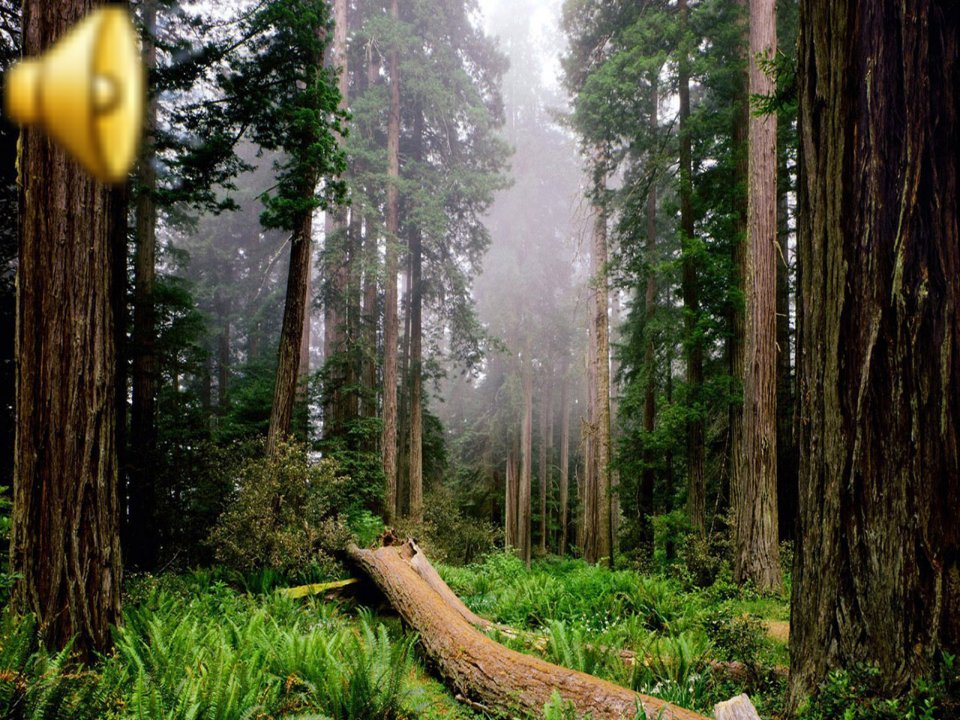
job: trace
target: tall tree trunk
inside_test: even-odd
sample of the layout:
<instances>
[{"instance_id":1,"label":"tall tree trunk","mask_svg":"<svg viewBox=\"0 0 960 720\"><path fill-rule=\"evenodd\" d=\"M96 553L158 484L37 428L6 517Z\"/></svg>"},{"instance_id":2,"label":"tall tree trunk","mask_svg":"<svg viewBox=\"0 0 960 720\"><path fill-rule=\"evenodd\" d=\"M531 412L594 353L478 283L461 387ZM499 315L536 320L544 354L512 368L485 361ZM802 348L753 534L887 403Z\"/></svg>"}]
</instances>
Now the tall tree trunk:
<instances>
[{"instance_id":1,"label":"tall tree trunk","mask_svg":"<svg viewBox=\"0 0 960 720\"><path fill-rule=\"evenodd\" d=\"M363 290L362 344L363 352L361 379L362 392L360 413L362 417L371 418L376 417L378 406L377 373L379 312L378 297L379 246L377 232L373 221L369 218L365 223L365 234L363 244L364 267Z\"/></svg>"},{"instance_id":2,"label":"tall tree trunk","mask_svg":"<svg viewBox=\"0 0 960 720\"><path fill-rule=\"evenodd\" d=\"M324 393L324 437L337 436L344 432L345 412L344 389L348 382L345 376L346 362L344 358L347 322L347 304L346 295L349 271L349 245L348 210L344 207L328 211L325 233L324 271L326 286L323 294L324 316L324 358L326 374L326 387ZM341 99L340 109L349 108L349 62L347 50L348 20L348 0L333 0L334 22L332 43L330 47L330 65L339 72L338 87ZM310 287L308 282L306 302L308 317L305 333L309 334ZM309 359L309 338L304 351ZM301 383L308 373L308 369L302 374Z\"/></svg>"},{"instance_id":3,"label":"tall tree trunk","mask_svg":"<svg viewBox=\"0 0 960 720\"><path fill-rule=\"evenodd\" d=\"M221 299L216 303L218 310L219 322L221 330L218 337L217 360L218 410L221 417L225 417L229 411L229 392L231 357L231 331L230 308L226 300ZM255 348L250 348L248 360L256 360ZM251 333L251 337L256 337L256 331Z\"/></svg>"},{"instance_id":4,"label":"tall tree trunk","mask_svg":"<svg viewBox=\"0 0 960 720\"><path fill-rule=\"evenodd\" d=\"M145 137L139 160L138 178L139 192L136 203L136 233L132 383L131 439L129 530L125 534L126 562L132 567L143 570L152 569L157 562L157 531L155 520L154 470L157 464L156 389L158 370L155 341L157 335L155 301L157 207L154 196L157 184L154 147L157 117L157 101L152 97L147 105ZM142 4L142 20L146 31L143 38L143 59L148 72L156 68L157 58L154 36L157 26L157 8L154 0L148 0Z\"/></svg>"},{"instance_id":5,"label":"tall tree trunk","mask_svg":"<svg viewBox=\"0 0 960 720\"><path fill-rule=\"evenodd\" d=\"M572 407L568 391L569 381L565 373L561 401L562 414L561 429L560 452L560 485L559 489L560 515L560 536L559 553L561 557L566 555L568 542L569 518L569 476L570 454L570 423Z\"/></svg>"},{"instance_id":6,"label":"tall tree trunk","mask_svg":"<svg viewBox=\"0 0 960 720\"><path fill-rule=\"evenodd\" d=\"M641 481L639 511L642 517L652 516L654 512L655 458L649 447L655 430L656 416L656 344L652 327L656 312L657 283L655 258L657 253L657 175L652 171L647 199L646 216L647 221L646 258L648 266L644 302L644 333L645 337L644 370L646 375L644 393L644 432L646 436L646 447L643 454L643 472ZM655 137L659 129L659 98L657 74L651 78L652 101L650 120L651 130ZM643 520L643 539L653 542L653 528L649 521Z\"/></svg>"},{"instance_id":7,"label":"tall tree trunk","mask_svg":"<svg viewBox=\"0 0 960 720\"><path fill-rule=\"evenodd\" d=\"M275 389L268 433L267 448L270 453L274 452L277 444L289 435L298 385L301 344L305 311L306 290L311 268L312 226L312 210L306 210L300 218L291 240L291 253L284 313L279 347Z\"/></svg>"},{"instance_id":8,"label":"tall tree trunk","mask_svg":"<svg viewBox=\"0 0 960 720\"><path fill-rule=\"evenodd\" d=\"M117 480L116 409L116 351L114 255L121 235L114 226L119 214L113 209L118 196L94 180L38 130L24 130L20 148L20 245L17 290L17 417L10 566L18 576L13 603L20 612L36 614L45 644L62 649L75 637L73 650L88 662L111 645L110 627L120 621L121 566ZM89 0L64 0L55 4L38 0L25 0L22 7L23 53L27 56L39 56L95 7Z\"/></svg>"},{"instance_id":9,"label":"tall tree trunk","mask_svg":"<svg viewBox=\"0 0 960 720\"><path fill-rule=\"evenodd\" d=\"M778 227L779 249L777 261L777 459L779 535L781 540L794 540L796 536L798 464L796 453L796 437L794 431L794 382L791 353L790 306L789 250L790 238L787 167L786 166L786 153L781 152L777 223Z\"/></svg>"},{"instance_id":10,"label":"tall tree trunk","mask_svg":"<svg viewBox=\"0 0 960 720\"><path fill-rule=\"evenodd\" d=\"M307 313L307 288L312 270L313 200L319 180L318 173L311 173L313 179L304 183L304 199L309 200L294 224L291 240L291 251L279 348L275 385L267 439L267 453L274 453L278 443L290 435L294 407L298 391L304 320ZM322 53L311 59L310 74L312 78L319 76L323 62ZM308 137L303 139L304 147L311 146L316 138ZM323 32L323 28L317 28L318 33Z\"/></svg>"},{"instance_id":11,"label":"tall tree trunk","mask_svg":"<svg viewBox=\"0 0 960 720\"><path fill-rule=\"evenodd\" d=\"M422 415L423 401L422 332L423 289L422 260L423 230L419 227L412 227L410 235L410 373L410 459L409 488L410 518L418 524L423 520L423 423ZM424 144L424 118L422 108L418 105L415 113L413 133L414 137L413 159L418 165L423 162Z\"/></svg>"},{"instance_id":12,"label":"tall tree trunk","mask_svg":"<svg viewBox=\"0 0 960 720\"><path fill-rule=\"evenodd\" d=\"M518 544L523 560L529 565L531 560L532 540L532 463L533 457L532 448L533 426L533 370L529 353L525 353L523 358L522 377L523 411L521 430L521 466L518 505Z\"/></svg>"},{"instance_id":13,"label":"tall tree trunk","mask_svg":"<svg viewBox=\"0 0 960 720\"><path fill-rule=\"evenodd\" d=\"M749 186L746 291L747 298L742 466L741 475L742 486L736 507L734 580L740 583L751 581L762 591L780 588L779 531L777 496L777 349L776 344L777 226L777 119L775 114L750 117ZM750 0L750 96L769 95L775 90L773 80L758 66L758 58L773 57L776 51L776 0Z\"/></svg>"},{"instance_id":14,"label":"tall tree trunk","mask_svg":"<svg viewBox=\"0 0 960 720\"><path fill-rule=\"evenodd\" d=\"M611 465L609 472L611 560L619 551L619 536L621 511L620 500L620 471L612 461L616 451L616 444L619 438L618 427L619 400L620 390L618 386L619 366L614 348L620 343L621 307L621 296L618 288L610 291L610 347L608 368L610 381L609 404L610 429L609 442Z\"/></svg>"},{"instance_id":15,"label":"tall tree trunk","mask_svg":"<svg viewBox=\"0 0 960 720\"><path fill-rule=\"evenodd\" d=\"M366 218L362 252L363 262L363 287L362 342L363 354L361 377L362 394L360 411L362 416L368 418L376 417L378 408L377 395L377 373L379 312L378 299L379 247L377 227L372 215ZM375 50L372 40L367 47L367 86L369 92L379 81L380 68L379 55Z\"/></svg>"},{"instance_id":16,"label":"tall tree trunk","mask_svg":"<svg viewBox=\"0 0 960 720\"><path fill-rule=\"evenodd\" d=\"M596 393L597 339L593 327L595 300L595 293L591 293L587 302L590 312L588 319L588 348L585 371L586 385L586 416L582 425L584 467L583 480L579 488L580 494L580 506L579 543L583 559L590 563L597 562L596 547L597 527L596 478Z\"/></svg>"},{"instance_id":17,"label":"tall tree trunk","mask_svg":"<svg viewBox=\"0 0 960 720\"><path fill-rule=\"evenodd\" d=\"M703 382L703 348L697 327L700 313L699 296L699 265L694 247L693 183L692 152L690 123L691 107L690 101L689 12L687 0L678 0L683 37L680 44L679 73L680 198L683 251L682 266L682 290L684 306L686 343L686 379L692 416L687 423L687 464L688 512L693 529L701 535L705 534L704 427L699 407Z\"/></svg>"},{"instance_id":18,"label":"tall tree trunk","mask_svg":"<svg viewBox=\"0 0 960 720\"><path fill-rule=\"evenodd\" d=\"M868 662L879 666L881 685L892 693L906 688L911 680L929 672L938 652L960 653L960 528L956 516L960 484L960 229L956 200L960 166L957 139L960 133L960 13L955 3L940 0L858 3L803 0L800 10L800 254L802 266L800 480L800 525L792 602L790 696L792 706L813 691L829 670Z\"/></svg>"},{"instance_id":19,"label":"tall tree trunk","mask_svg":"<svg viewBox=\"0 0 960 720\"><path fill-rule=\"evenodd\" d=\"M596 384L596 411L595 422L596 444L596 483L595 487L596 503L596 543L595 562L605 559L613 566L612 511L610 476L610 381L609 346L609 321L608 312L609 286L607 276L607 215L605 205L606 182L605 173L598 162L594 170L594 185L597 196L596 218L593 237L592 272L594 287L594 317L593 328L596 338L595 372Z\"/></svg>"},{"instance_id":20,"label":"tall tree trunk","mask_svg":"<svg viewBox=\"0 0 960 720\"><path fill-rule=\"evenodd\" d=\"M397 514L397 361L399 327L398 320L397 274L398 270L398 200L400 119L400 67L399 48L395 45L389 50L390 101L387 156L388 168L386 211L385 299L384 320L383 432L382 447L385 480L385 518L388 523L392 523ZM399 0L391 0L391 17L395 23L399 18Z\"/></svg>"},{"instance_id":21,"label":"tall tree trunk","mask_svg":"<svg viewBox=\"0 0 960 720\"><path fill-rule=\"evenodd\" d=\"M549 415L551 410L550 399L549 380L547 380L548 386L541 391L540 404L540 434L538 459L539 481L540 546L540 555L545 555L547 551L547 538L549 530L547 507L549 474L548 469Z\"/></svg>"},{"instance_id":22,"label":"tall tree trunk","mask_svg":"<svg viewBox=\"0 0 960 720\"><path fill-rule=\"evenodd\" d=\"M515 451L511 450L508 456L505 473L506 479L505 506L505 547L510 548L518 548L518 507L519 503L517 461Z\"/></svg>"},{"instance_id":23,"label":"tall tree trunk","mask_svg":"<svg viewBox=\"0 0 960 720\"><path fill-rule=\"evenodd\" d=\"M738 0L740 31L740 54L743 65L743 73L737 89L737 106L734 118L733 141L736 163L737 192L736 197L736 237L733 244L731 261L734 293L730 303L730 332L728 340L729 369L733 385L732 390L739 398L729 403L728 419L729 425L729 454L727 459L729 506L734 514L732 521L736 522L735 514L743 502L743 451L744 417L743 386L745 374L745 346L746 326L745 309L749 212L750 154L750 70L752 63L750 56L750 15L749 0Z\"/></svg>"}]
</instances>

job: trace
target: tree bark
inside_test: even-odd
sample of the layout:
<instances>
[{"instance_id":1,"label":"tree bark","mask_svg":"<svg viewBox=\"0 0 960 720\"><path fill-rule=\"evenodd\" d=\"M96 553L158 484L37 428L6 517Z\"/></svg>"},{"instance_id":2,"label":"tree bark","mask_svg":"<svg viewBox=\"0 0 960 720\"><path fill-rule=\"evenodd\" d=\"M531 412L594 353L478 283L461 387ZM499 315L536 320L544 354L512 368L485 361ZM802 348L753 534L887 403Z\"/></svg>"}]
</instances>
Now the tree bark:
<instances>
[{"instance_id":1,"label":"tree bark","mask_svg":"<svg viewBox=\"0 0 960 720\"><path fill-rule=\"evenodd\" d=\"M378 301L379 252L378 229L373 216L369 215L366 219L362 253L363 257L363 268L362 361L361 382L362 388L360 415L367 418L376 417L378 408L377 394L379 308ZM374 49L372 39L367 45L367 88L370 92L379 82L380 67L379 54Z\"/></svg>"},{"instance_id":2,"label":"tree bark","mask_svg":"<svg viewBox=\"0 0 960 720\"><path fill-rule=\"evenodd\" d=\"M528 352L522 361L522 371L523 413L521 427L521 466L518 499L518 525L517 542L522 558L527 565L531 563L532 541L532 465L533 455L532 448L533 426L533 368Z\"/></svg>"},{"instance_id":3,"label":"tree bark","mask_svg":"<svg viewBox=\"0 0 960 720\"><path fill-rule=\"evenodd\" d=\"M324 275L326 286L323 293L324 321L324 355L326 382L324 394L324 437L336 437L343 433L345 418L345 387L349 383L344 371L348 364L343 356L346 350L347 299L350 232L348 226L348 208L334 208L328 212L325 230ZM349 60L347 50L348 20L348 0L333 0L333 39L330 48L330 65L339 71L338 87L341 99L340 108L346 110L349 106ZM308 280L306 306L310 308L310 284ZM309 337L310 328L308 319L304 331ZM309 359L309 338L304 350ZM308 370L302 374L301 383L305 378Z\"/></svg>"},{"instance_id":4,"label":"tree bark","mask_svg":"<svg viewBox=\"0 0 960 720\"><path fill-rule=\"evenodd\" d=\"M596 338L595 375L596 381L595 451L596 475L595 491L596 515L596 533L594 561L598 562L604 559L612 566L613 561L612 512L610 476L610 375L609 352L609 285L607 277L607 215L603 195L606 191L605 175L598 162L595 172L594 184L597 197L596 217L593 237L592 270L594 286L594 317L593 328Z\"/></svg>"},{"instance_id":5,"label":"tree bark","mask_svg":"<svg viewBox=\"0 0 960 720\"><path fill-rule=\"evenodd\" d=\"M781 150L778 215L777 302L777 459L779 535L781 540L796 540L798 461L794 428L795 402L794 392L795 382L792 365L790 315L790 269L788 264L790 237L787 170L785 153Z\"/></svg>"},{"instance_id":6,"label":"tree bark","mask_svg":"<svg viewBox=\"0 0 960 720\"><path fill-rule=\"evenodd\" d=\"M456 693L481 705L486 713L539 716L555 692L572 704L578 716L589 714L595 720L629 720L635 717L639 707L647 718L667 720L703 720L702 716L652 697L637 694L607 681L554 665L507 648L480 632L475 625L482 627L490 625L470 612L439 577L413 542L364 551L352 545L348 550L349 556L384 594L390 603L419 635L424 652Z\"/></svg>"},{"instance_id":7,"label":"tree bark","mask_svg":"<svg viewBox=\"0 0 960 720\"><path fill-rule=\"evenodd\" d=\"M397 500L397 361L399 328L397 279L398 267L397 247L398 241L398 200L400 115L400 67L399 48L395 46L389 50L390 99L387 158L388 168L386 215L385 297L384 322L383 436L382 447L385 482L385 521L391 524L398 513ZM395 23L399 18L399 0L391 0L391 17Z\"/></svg>"},{"instance_id":8,"label":"tree bark","mask_svg":"<svg viewBox=\"0 0 960 720\"><path fill-rule=\"evenodd\" d=\"M114 208L119 195L95 181L40 131L28 129L22 133L20 152L20 245L17 288L17 416L10 567L19 576L14 593L14 605L20 612L36 614L44 643L53 648L63 648L75 637L74 651L87 662L111 645L110 627L120 621L121 566L117 480L116 409L116 336L114 260L122 234L113 226L120 220ZM25 0L23 7L23 51L26 56L39 56L96 6L88 0L66 0L53 4L39 0Z\"/></svg>"},{"instance_id":9,"label":"tree bark","mask_svg":"<svg viewBox=\"0 0 960 720\"><path fill-rule=\"evenodd\" d=\"M157 100L149 98L145 120L145 135L139 160L134 273L134 316L133 341L130 476L129 530L125 534L126 561L131 567L143 570L153 569L157 559L157 531L155 520L154 470L157 464L156 385L158 374L155 340L157 336L155 302L157 208L154 196L157 185L154 148L157 118ZM142 4L142 22L146 31L143 37L143 59L147 73L156 69L157 57L154 35L157 28L157 8L154 0L148 0Z\"/></svg>"},{"instance_id":10,"label":"tree bark","mask_svg":"<svg viewBox=\"0 0 960 720\"><path fill-rule=\"evenodd\" d=\"M740 584L751 580L761 592L779 588L781 583L777 494L777 348L776 344L777 226L777 119L775 114L750 117L748 229L746 248L746 343L744 389L743 442L740 479L742 483L736 503L734 580ZM750 59L749 82L750 96L769 95L774 92L774 81L758 66L758 58L772 58L776 51L776 0L750 0Z\"/></svg>"},{"instance_id":11,"label":"tree bark","mask_svg":"<svg viewBox=\"0 0 960 720\"><path fill-rule=\"evenodd\" d=\"M422 333L423 288L422 263L423 231L421 227L412 227L410 234L410 401L410 436L409 498L410 518L418 524L423 521L423 454L422 441L423 437L422 414L423 398ZM418 164L423 161L423 146L424 118L422 108L417 105L414 123L414 141L413 159Z\"/></svg>"},{"instance_id":12,"label":"tree bark","mask_svg":"<svg viewBox=\"0 0 960 720\"><path fill-rule=\"evenodd\" d=\"M658 199L656 175L651 173L646 209L647 231L646 245L647 279L644 300L644 333L645 337L644 368L646 374L644 392L644 432L649 446L656 426L656 344L652 326L656 314L657 284L655 259L657 250L657 205ZM646 448L643 455L644 463L640 489L639 513L651 517L654 513L655 459L651 450ZM650 120L651 130L655 136L659 129L659 97L657 75L651 78L651 111ZM643 538L649 542L653 542L653 530L651 522L643 521Z\"/></svg>"},{"instance_id":13,"label":"tree bark","mask_svg":"<svg viewBox=\"0 0 960 720\"><path fill-rule=\"evenodd\" d=\"M597 346L596 335L592 327L595 294L591 293L588 300L591 315L588 319L588 348L585 371L586 385L586 416L582 423L582 435L584 470L582 482L578 485L580 521L578 529L580 551L583 559L590 563L597 562L596 536L597 515L596 492L596 463L595 459L596 447L596 366Z\"/></svg>"},{"instance_id":14,"label":"tree bark","mask_svg":"<svg viewBox=\"0 0 960 720\"><path fill-rule=\"evenodd\" d=\"M306 290L311 270L312 225L312 211L306 211L301 217L291 239L291 253L284 312L278 355L277 373L268 433L267 448L271 454L279 443L289 436L299 380L299 370L302 334L304 325Z\"/></svg>"},{"instance_id":15,"label":"tree bark","mask_svg":"<svg viewBox=\"0 0 960 720\"><path fill-rule=\"evenodd\" d=\"M939 0L889 1L859 4L804 0L800 9L800 254L802 271L800 477L800 527L793 587L790 702L795 707L833 668L849 668L861 662L878 665L882 686L893 694L930 671L938 652L960 652L960 526L956 519L960 480L960 231L956 201L960 160L956 139L960 134L960 14L955 3Z\"/></svg>"},{"instance_id":16,"label":"tree bark","mask_svg":"<svg viewBox=\"0 0 960 720\"><path fill-rule=\"evenodd\" d=\"M705 514L704 429L700 406L703 377L703 348L698 329L700 311L699 294L699 264L694 249L693 181L692 152L690 124L691 107L690 100L690 54L688 34L689 12L687 0L678 0L682 34L678 66L679 76L680 197L682 242L682 287L685 321L686 347L686 376L691 416L687 423L687 450L688 514L694 530L701 535L705 534Z\"/></svg>"},{"instance_id":17,"label":"tree bark","mask_svg":"<svg viewBox=\"0 0 960 720\"><path fill-rule=\"evenodd\" d=\"M519 543L518 538L518 477L516 456L512 449L506 461L505 478L505 548L517 548Z\"/></svg>"},{"instance_id":18,"label":"tree bark","mask_svg":"<svg viewBox=\"0 0 960 720\"><path fill-rule=\"evenodd\" d=\"M728 498L732 522L736 522L737 509L743 504L743 450L744 416L743 388L745 372L746 321L745 317L749 207L750 163L750 13L749 0L737 0L740 31L739 45L743 71L737 90L737 106L734 118L733 143L736 160L737 191L736 196L736 235L732 249L733 290L730 305L730 333L727 345L733 397L729 404L729 455L727 459L728 477Z\"/></svg>"},{"instance_id":19,"label":"tree bark","mask_svg":"<svg viewBox=\"0 0 960 720\"><path fill-rule=\"evenodd\" d=\"M569 476L570 454L570 421L572 409L568 391L569 382L565 374L562 395L562 411L560 453L560 486L559 490L560 500L560 536L559 553L561 557L566 555L568 543L569 519Z\"/></svg>"},{"instance_id":20,"label":"tree bark","mask_svg":"<svg viewBox=\"0 0 960 720\"><path fill-rule=\"evenodd\" d=\"M540 553L546 556L549 527L547 506L549 477L548 470L549 415L551 410L550 392L549 387L542 388L539 407L540 413L540 433L538 466L539 474L539 503L540 525Z\"/></svg>"}]
</instances>

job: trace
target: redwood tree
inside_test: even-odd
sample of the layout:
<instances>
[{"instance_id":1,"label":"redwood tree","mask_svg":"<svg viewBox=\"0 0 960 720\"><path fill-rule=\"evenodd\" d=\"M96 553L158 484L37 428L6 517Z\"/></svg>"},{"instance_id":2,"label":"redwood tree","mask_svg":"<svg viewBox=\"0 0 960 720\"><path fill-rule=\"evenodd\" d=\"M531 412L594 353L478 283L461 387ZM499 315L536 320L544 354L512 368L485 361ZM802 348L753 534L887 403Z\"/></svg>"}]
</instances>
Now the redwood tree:
<instances>
[{"instance_id":1,"label":"redwood tree","mask_svg":"<svg viewBox=\"0 0 960 720\"><path fill-rule=\"evenodd\" d=\"M257 117L254 138L262 147L284 151L287 159L278 167L276 188L265 197L266 210L262 219L266 226L289 230L291 248L275 385L267 442L269 452L290 432L299 379L308 286L312 267L313 214L318 207L328 207L341 200L344 192L343 184L333 179L344 171L345 161L336 138L342 134L340 97L333 80L332 70L323 66L324 54L327 44L328 5L322 0L290 0L275 7L265 6L250 20L254 27L274 31L265 33L260 56L250 62L272 68L269 61L282 56L274 71L255 75L255 85L240 89L269 99ZM323 194L317 194L322 179L324 183Z\"/></svg>"},{"instance_id":2,"label":"redwood tree","mask_svg":"<svg viewBox=\"0 0 960 720\"><path fill-rule=\"evenodd\" d=\"M156 402L158 365L156 347L157 324L155 303L157 206L155 198L157 184L155 140L157 120L157 101L155 97L148 103L145 136L140 156L137 181L139 186L136 204L136 235L132 381L129 515L124 537L124 549L128 565L141 569L152 569L156 562L157 540L155 517L155 470L157 463L157 416ZM143 2L143 59L148 71L155 70L157 63L156 42L157 8L155 0Z\"/></svg>"},{"instance_id":3,"label":"redwood tree","mask_svg":"<svg viewBox=\"0 0 960 720\"><path fill-rule=\"evenodd\" d=\"M400 49L395 45L389 50L390 101L388 127L387 154L388 170L386 208L385 298L384 305L383 418L382 450L385 481L385 520L391 523L398 512L397 499L397 436L397 378L399 326L397 274L398 270L399 190L399 153L401 110L400 101ZM395 23L399 18L399 0L392 0L390 14Z\"/></svg>"},{"instance_id":4,"label":"redwood tree","mask_svg":"<svg viewBox=\"0 0 960 720\"><path fill-rule=\"evenodd\" d=\"M700 312L699 285L699 263L694 245L693 170L690 85L691 81L690 37L688 27L690 13L687 0L678 0L682 36L680 41L678 65L679 99L679 186L683 251L682 266L682 291L685 319L686 379L691 400L690 416L687 422L687 445L688 513L693 528L701 535L705 533L705 513L706 495L704 467L704 425L699 404L704 375L703 343L697 326Z\"/></svg>"},{"instance_id":5,"label":"redwood tree","mask_svg":"<svg viewBox=\"0 0 960 720\"><path fill-rule=\"evenodd\" d=\"M780 587L779 530L777 511L777 315L776 311L777 267L777 115L768 114L750 116L749 129L748 214L745 273L746 309L746 347L744 367L744 396L740 468L733 491L735 517L734 532L735 553L734 578L737 582L753 581L760 590ZM776 52L776 0L750 0L750 37L749 90L751 96L772 95L774 82L758 63Z\"/></svg>"},{"instance_id":6,"label":"redwood tree","mask_svg":"<svg viewBox=\"0 0 960 720\"><path fill-rule=\"evenodd\" d=\"M864 662L878 665L884 687L896 692L930 668L939 651L960 652L960 526L955 518L960 495L960 233L956 199L960 169L960 9L950 0L855 3L801 1L799 250L802 294L800 378L800 529L794 578L791 636L791 702L796 706L831 669Z\"/></svg>"},{"instance_id":7,"label":"redwood tree","mask_svg":"<svg viewBox=\"0 0 960 720\"><path fill-rule=\"evenodd\" d=\"M118 197L87 174L38 130L24 131L20 157L20 249L18 273L17 372L17 417L11 557L12 570L20 575L13 598L18 610L36 614L45 643L61 649L75 636L74 650L86 660L111 645L110 627L120 620L121 569L117 480L116 405L116 348L113 261L123 234L115 232L114 224L123 218L113 210ZM97 5L88 0L25 0L23 7L23 50L27 56L39 56Z\"/></svg>"}]
</instances>

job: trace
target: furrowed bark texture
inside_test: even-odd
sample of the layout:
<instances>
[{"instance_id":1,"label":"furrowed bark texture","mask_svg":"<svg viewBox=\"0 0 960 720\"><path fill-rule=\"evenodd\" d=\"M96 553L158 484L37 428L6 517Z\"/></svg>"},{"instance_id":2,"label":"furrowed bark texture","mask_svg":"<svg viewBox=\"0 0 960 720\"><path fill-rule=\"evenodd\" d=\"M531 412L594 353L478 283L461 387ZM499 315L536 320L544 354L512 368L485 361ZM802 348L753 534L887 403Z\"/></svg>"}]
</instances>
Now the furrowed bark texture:
<instances>
[{"instance_id":1,"label":"furrowed bark texture","mask_svg":"<svg viewBox=\"0 0 960 720\"><path fill-rule=\"evenodd\" d=\"M647 718L667 720L703 720L700 715L585 674L570 670L506 648L476 629L493 625L470 612L445 585L413 543L365 551L351 545L348 555L384 594L392 606L419 635L425 654L456 692L480 704L489 712L515 714L528 713L539 716L555 690L573 704L578 716L589 713L593 720L633 720L639 704Z\"/></svg>"},{"instance_id":2,"label":"furrowed bark texture","mask_svg":"<svg viewBox=\"0 0 960 720\"><path fill-rule=\"evenodd\" d=\"M744 370L743 444L740 458L741 468L736 506L734 580L739 583L753 581L761 591L780 587L779 538L777 495L777 348L776 344L777 220L777 120L775 115L751 115L749 127L749 176L748 235L746 245L746 348ZM750 0L750 57L749 84L750 96L771 95L775 84L758 65L758 58L772 58L776 51L776 0Z\"/></svg>"},{"instance_id":3,"label":"furrowed bark texture","mask_svg":"<svg viewBox=\"0 0 960 720\"><path fill-rule=\"evenodd\" d=\"M125 234L115 232L117 195L94 180L39 130L25 130L20 141L20 241L17 306L17 410L11 550L11 569L20 575L13 596L18 611L36 614L45 644L61 649L76 635L74 649L84 660L92 660L94 651L106 651L111 644L110 627L120 621L121 567L117 484L116 405L116 339L113 277L115 246ZM25 56L40 55L94 8L96 2L68 0L54 4L40 0L23 2L23 47Z\"/></svg>"},{"instance_id":4,"label":"furrowed bark texture","mask_svg":"<svg viewBox=\"0 0 960 720\"><path fill-rule=\"evenodd\" d=\"M794 705L811 692L830 669L867 661L879 665L885 687L895 692L929 669L937 651L960 651L960 524L957 519L960 479L960 240L957 211L960 122L960 6L946 0L856 3L801 1L800 76L801 155L799 248L802 268L800 529L794 578L791 647L791 700Z\"/></svg>"},{"instance_id":5,"label":"furrowed bark texture","mask_svg":"<svg viewBox=\"0 0 960 720\"><path fill-rule=\"evenodd\" d=\"M397 183L399 178L400 100L400 65L399 48L393 47L389 51L390 105L388 128L388 171L386 213L385 299L384 318L383 423L382 451L385 480L385 519L389 525L398 514L397 494L397 371L399 326L397 277L398 271L397 245L399 201ZM391 0L391 17L395 23L399 18L399 0Z\"/></svg>"}]
</instances>

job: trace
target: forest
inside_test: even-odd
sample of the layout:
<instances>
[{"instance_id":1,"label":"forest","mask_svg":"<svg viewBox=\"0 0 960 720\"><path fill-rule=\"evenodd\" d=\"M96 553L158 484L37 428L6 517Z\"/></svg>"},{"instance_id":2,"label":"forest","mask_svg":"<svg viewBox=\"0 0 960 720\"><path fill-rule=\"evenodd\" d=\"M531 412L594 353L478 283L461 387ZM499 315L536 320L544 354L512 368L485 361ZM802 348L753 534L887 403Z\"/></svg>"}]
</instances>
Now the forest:
<instances>
[{"instance_id":1,"label":"forest","mask_svg":"<svg viewBox=\"0 0 960 720\"><path fill-rule=\"evenodd\" d=\"M101 183L40 127L0 121L0 719L301 720L958 720L960 707L960 2L938 0L132 0L116 3L133 21L146 80L142 138L132 169L119 183ZM0 0L0 66L7 89L18 61L42 56L102 3L97 0Z\"/></svg>"}]
</instances>

